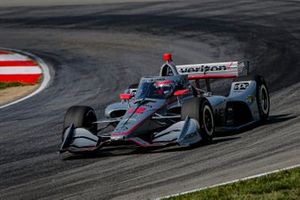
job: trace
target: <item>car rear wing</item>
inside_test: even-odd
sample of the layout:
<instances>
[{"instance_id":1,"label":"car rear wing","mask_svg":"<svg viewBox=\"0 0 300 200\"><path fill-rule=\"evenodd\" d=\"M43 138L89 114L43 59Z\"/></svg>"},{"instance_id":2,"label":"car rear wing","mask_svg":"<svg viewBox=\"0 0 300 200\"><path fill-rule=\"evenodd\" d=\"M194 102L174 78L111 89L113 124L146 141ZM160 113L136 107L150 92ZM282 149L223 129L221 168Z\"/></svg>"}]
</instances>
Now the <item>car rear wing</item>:
<instances>
[{"instance_id":1,"label":"car rear wing","mask_svg":"<svg viewBox=\"0 0 300 200\"><path fill-rule=\"evenodd\" d=\"M231 62L224 62L212 63L198 64L176 65L176 70L179 74L184 75L188 75L188 79L190 80L205 79L218 79L231 78L235 78L240 76L244 76L248 75L249 71L249 61L245 61L241 62L237 61L233 61Z\"/></svg>"}]
</instances>

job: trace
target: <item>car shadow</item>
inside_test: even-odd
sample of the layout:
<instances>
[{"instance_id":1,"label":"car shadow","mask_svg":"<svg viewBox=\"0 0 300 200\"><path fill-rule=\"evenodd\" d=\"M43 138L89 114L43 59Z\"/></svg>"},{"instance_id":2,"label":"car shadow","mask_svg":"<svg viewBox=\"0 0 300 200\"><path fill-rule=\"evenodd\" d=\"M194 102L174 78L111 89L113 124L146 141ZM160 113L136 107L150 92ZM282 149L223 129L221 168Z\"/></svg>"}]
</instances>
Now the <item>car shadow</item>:
<instances>
[{"instance_id":1,"label":"car shadow","mask_svg":"<svg viewBox=\"0 0 300 200\"><path fill-rule=\"evenodd\" d=\"M288 114L280 114L278 115L273 115L269 116L269 117L266 121L262 122L257 122L252 124L248 126L246 126L238 130L234 130L230 131L220 132L216 133L215 137L223 137L237 135L243 133L247 131L253 130L255 128L262 126L262 127L265 126L278 123L284 122L298 117L296 115Z\"/></svg>"},{"instance_id":2,"label":"car shadow","mask_svg":"<svg viewBox=\"0 0 300 200\"><path fill-rule=\"evenodd\" d=\"M298 117L296 115L288 114L281 114L279 115L275 115L269 116L269 118L266 122L265 124L273 124L282 122L287 121Z\"/></svg>"},{"instance_id":3,"label":"car shadow","mask_svg":"<svg viewBox=\"0 0 300 200\"><path fill-rule=\"evenodd\" d=\"M85 153L71 154L73 153L63 153L65 154L61 156L62 160L68 160L87 159L92 159L102 157L102 158L106 157L123 156L132 155L135 150L134 146L116 146L110 148L110 147L97 150L97 151Z\"/></svg>"},{"instance_id":4,"label":"car shadow","mask_svg":"<svg viewBox=\"0 0 300 200\"><path fill-rule=\"evenodd\" d=\"M205 143L201 142L195 145L184 147L175 145L162 147L149 148L145 148L133 146L116 146L114 147L101 149L95 152L84 153L80 154L76 154L66 153L65 156L62 156L62 160L67 160L88 159L93 159L101 157L103 158L105 157L126 156L130 155L147 154L166 153L171 152L186 151L194 149L213 144L216 144L229 141L235 140L241 138L239 137L230 137L226 138L216 138L210 143Z\"/></svg>"},{"instance_id":5,"label":"car shadow","mask_svg":"<svg viewBox=\"0 0 300 200\"><path fill-rule=\"evenodd\" d=\"M226 138L214 138L212 142L208 143L201 142L194 145L184 147L180 146L171 146L163 148L159 148L147 149L143 148L137 149L132 153L139 154L145 154L162 153L173 152L182 151L186 151L194 149L199 148L206 146L220 143L235 140L241 138L239 137L230 137Z\"/></svg>"},{"instance_id":6,"label":"car shadow","mask_svg":"<svg viewBox=\"0 0 300 200\"><path fill-rule=\"evenodd\" d=\"M93 159L101 157L103 158L105 157L124 156L141 154L145 154L164 153L182 151L186 151L205 146L210 145L236 140L241 138L239 134L243 133L243 132L251 130L259 126L263 126L273 124L284 122L293 119L297 117L297 116L289 114L282 114L278 115L271 115L268 120L262 123L256 123L236 131L232 131L217 133L212 142L210 144L201 142L195 145L190 146L186 147L176 146L171 146L151 148L144 148L133 146L121 146L107 147L94 152L85 153L79 154L67 154L66 156L62 156L62 160L66 160L89 159Z\"/></svg>"}]
</instances>

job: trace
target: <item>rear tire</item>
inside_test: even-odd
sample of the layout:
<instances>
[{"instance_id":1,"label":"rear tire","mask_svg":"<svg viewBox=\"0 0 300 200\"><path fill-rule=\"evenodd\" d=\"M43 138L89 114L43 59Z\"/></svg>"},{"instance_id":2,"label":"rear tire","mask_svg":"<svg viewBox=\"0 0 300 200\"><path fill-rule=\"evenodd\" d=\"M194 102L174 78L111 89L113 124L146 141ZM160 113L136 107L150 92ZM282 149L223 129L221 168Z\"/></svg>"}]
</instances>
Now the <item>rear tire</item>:
<instances>
[{"instance_id":1,"label":"rear tire","mask_svg":"<svg viewBox=\"0 0 300 200\"><path fill-rule=\"evenodd\" d=\"M270 101L268 89L264 79L262 76L256 76L255 79L257 84L256 89L256 97L257 103L260 119L263 123L264 122L268 119L269 115L270 107Z\"/></svg>"},{"instance_id":2,"label":"rear tire","mask_svg":"<svg viewBox=\"0 0 300 200\"><path fill-rule=\"evenodd\" d=\"M73 124L75 128L84 128L90 131L91 133L96 134L97 134L97 124L92 123L97 121L97 118L94 109L90 107L86 106L71 106L67 111L65 115L64 120L63 130L65 130L67 128L72 124Z\"/></svg>"}]
</instances>

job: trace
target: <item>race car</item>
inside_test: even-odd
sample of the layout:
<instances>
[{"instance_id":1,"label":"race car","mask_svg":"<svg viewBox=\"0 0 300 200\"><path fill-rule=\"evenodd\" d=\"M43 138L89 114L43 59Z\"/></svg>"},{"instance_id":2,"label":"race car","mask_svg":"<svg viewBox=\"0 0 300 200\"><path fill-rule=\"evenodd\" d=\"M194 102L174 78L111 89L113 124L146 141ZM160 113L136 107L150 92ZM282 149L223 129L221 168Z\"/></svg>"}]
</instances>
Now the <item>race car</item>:
<instances>
[{"instance_id":1,"label":"race car","mask_svg":"<svg viewBox=\"0 0 300 200\"><path fill-rule=\"evenodd\" d=\"M270 108L269 92L264 77L257 75L249 76L249 62L237 62L239 61L185 65L174 65L171 54L164 54L163 58L165 62L161 67L159 76L150 76L142 77L139 84L133 84L120 95L121 101L107 106L105 110L105 118L98 121L94 109L88 106L73 106L68 109L65 115L60 152L83 153L97 151L108 146L123 145L133 145L139 147L163 147L171 145L190 146L201 142L208 143L212 141L216 132L237 130L254 123L267 120ZM211 89L210 79L233 79L228 96L214 95ZM206 89L202 87L201 82L205 83ZM114 127L109 132L107 127Z\"/></svg>"}]
</instances>

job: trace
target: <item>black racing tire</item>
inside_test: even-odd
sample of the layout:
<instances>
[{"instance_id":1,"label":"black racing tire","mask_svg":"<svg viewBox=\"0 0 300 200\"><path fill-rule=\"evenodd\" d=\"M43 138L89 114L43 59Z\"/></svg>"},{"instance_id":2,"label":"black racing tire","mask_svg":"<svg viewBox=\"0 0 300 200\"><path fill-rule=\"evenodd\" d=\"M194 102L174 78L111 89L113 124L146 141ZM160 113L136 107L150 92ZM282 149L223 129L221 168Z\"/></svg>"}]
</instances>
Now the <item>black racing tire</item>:
<instances>
[{"instance_id":1,"label":"black racing tire","mask_svg":"<svg viewBox=\"0 0 300 200\"><path fill-rule=\"evenodd\" d=\"M214 114L212 108L207 99L203 98L203 99L198 98L194 98L182 104L181 115L182 120L183 120L188 116L195 119L199 122L200 128L199 132L202 139L202 142L206 143L210 143L212 140L215 133L215 125Z\"/></svg>"},{"instance_id":2,"label":"black racing tire","mask_svg":"<svg viewBox=\"0 0 300 200\"><path fill-rule=\"evenodd\" d=\"M207 99L203 100L201 106L200 119L199 123L200 125L200 133L202 137L204 142L206 142L210 143L212 140L215 133L215 123L213 110L211 106L208 101Z\"/></svg>"},{"instance_id":3,"label":"black racing tire","mask_svg":"<svg viewBox=\"0 0 300 200\"><path fill-rule=\"evenodd\" d=\"M64 120L63 130L64 130L72 124L73 124L75 128L84 128L90 131L91 133L96 134L97 134L97 125L98 124L92 123L97 121L97 118L94 109L90 107L86 106L71 106L67 111L65 115Z\"/></svg>"},{"instance_id":4,"label":"black racing tire","mask_svg":"<svg viewBox=\"0 0 300 200\"><path fill-rule=\"evenodd\" d=\"M268 117L269 117L270 105L270 100L268 88L264 79L262 76L257 75L256 77L255 75L256 87L256 99L259 113L260 119L263 122L267 121Z\"/></svg>"}]
</instances>

